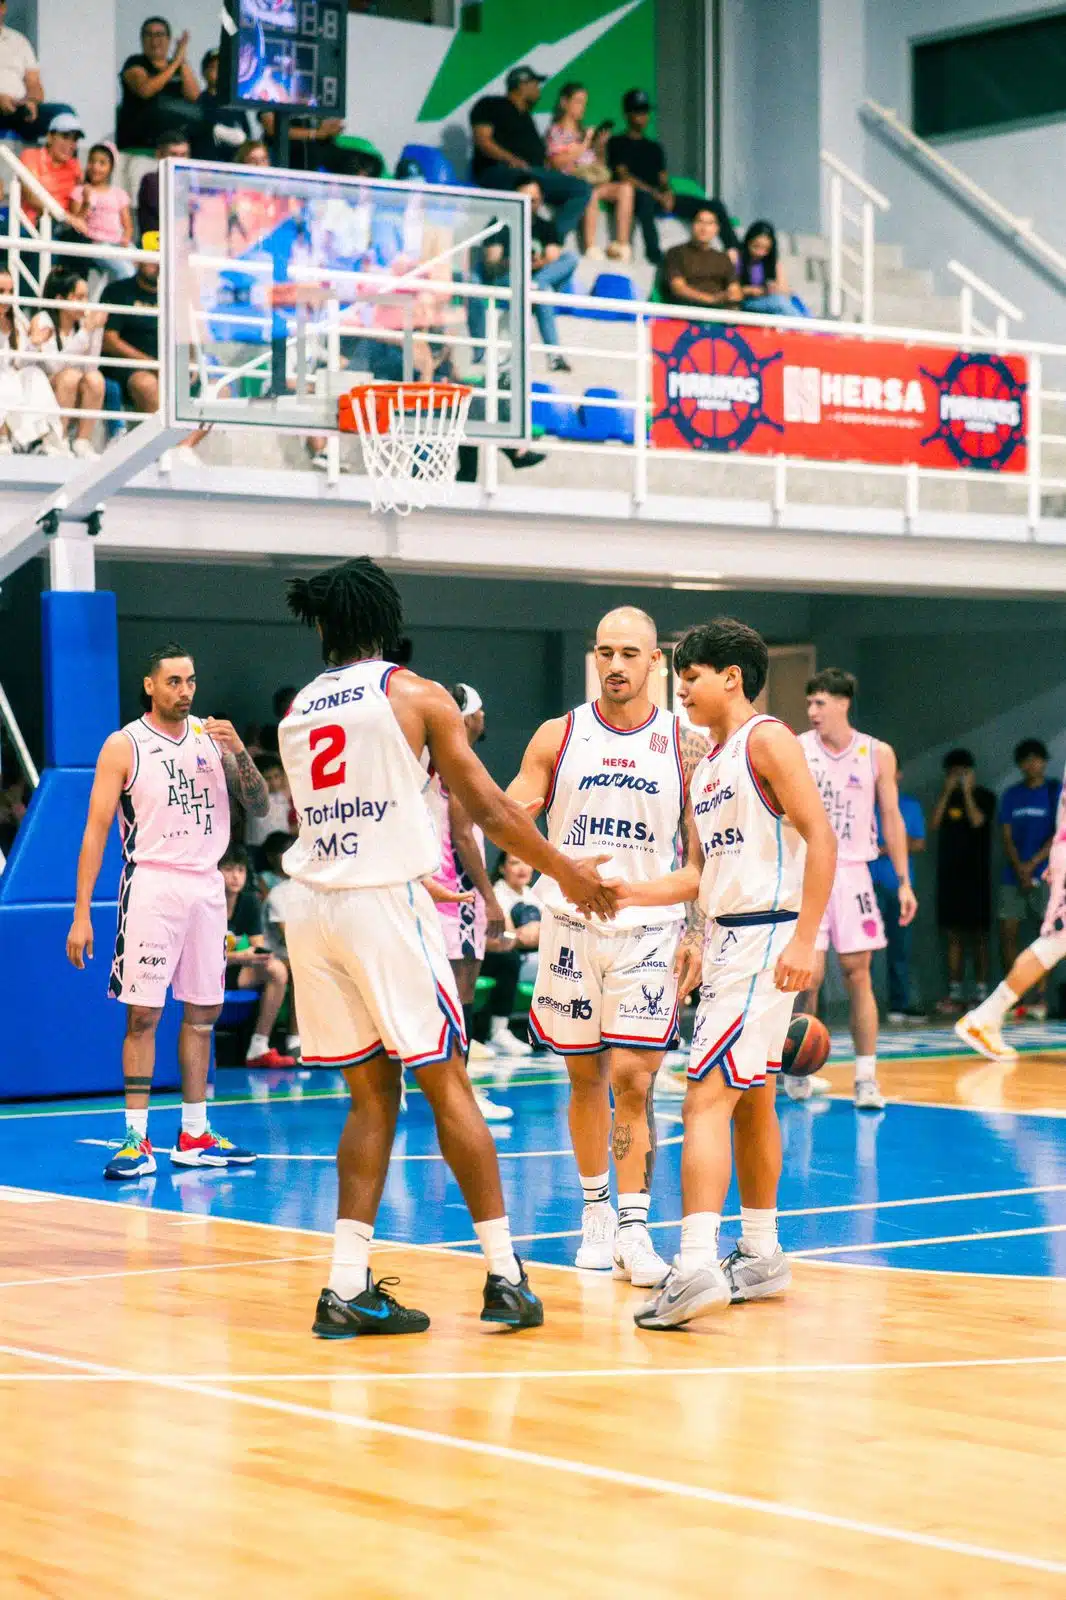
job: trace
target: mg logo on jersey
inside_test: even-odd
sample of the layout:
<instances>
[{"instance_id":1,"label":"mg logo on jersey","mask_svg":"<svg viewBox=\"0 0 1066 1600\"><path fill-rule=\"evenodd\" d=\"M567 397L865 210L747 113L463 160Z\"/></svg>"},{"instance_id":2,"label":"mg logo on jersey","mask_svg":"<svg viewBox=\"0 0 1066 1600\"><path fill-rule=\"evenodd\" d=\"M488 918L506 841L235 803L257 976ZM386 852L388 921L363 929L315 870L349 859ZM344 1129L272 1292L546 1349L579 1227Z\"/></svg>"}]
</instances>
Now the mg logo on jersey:
<instances>
[{"instance_id":1,"label":"mg logo on jersey","mask_svg":"<svg viewBox=\"0 0 1066 1600\"><path fill-rule=\"evenodd\" d=\"M583 848L586 844L587 823L588 819L586 814L580 814L573 820L562 844Z\"/></svg>"},{"instance_id":2,"label":"mg logo on jersey","mask_svg":"<svg viewBox=\"0 0 1066 1600\"><path fill-rule=\"evenodd\" d=\"M582 976L581 970L575 966L575 951L569 947L560 947L558 962L550 964L550 971L556 976L571 982L579 982Z\"/></svg>"},{"instance_id":3,"label":"mg logo on jersey","mask_svg":"<svg viewBox=\"0 0 1066 1600\"><path fill-rule=\"evenodd\" d=\"M657 754L667 754L669 747L669 739L667 735L657 733L653 733L649 739L649 747L651 752Z\"/></svg>"}]
</instances>

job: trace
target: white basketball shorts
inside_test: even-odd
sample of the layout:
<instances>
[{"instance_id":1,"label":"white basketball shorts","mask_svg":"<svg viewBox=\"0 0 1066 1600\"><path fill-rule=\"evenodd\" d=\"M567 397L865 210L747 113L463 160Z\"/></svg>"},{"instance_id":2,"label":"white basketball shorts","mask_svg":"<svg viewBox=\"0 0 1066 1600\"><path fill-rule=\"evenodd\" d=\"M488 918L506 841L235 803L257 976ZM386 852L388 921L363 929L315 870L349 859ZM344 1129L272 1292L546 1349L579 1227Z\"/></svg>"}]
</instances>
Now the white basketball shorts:
<instances>
[{"instance_id":1,"label":"white basketball shorts","mask_svg":"<svg viewBox=\"0 0 1066 1600\"><path fill-rule=\"evenodd\" d=\"M761 922L727 926L717 921L709 927L705 945L700 1000L692 1039L688 1079L698 1082L719 1067L731 1088L744 1089L765 1083L767 1074L780 1070L782 1049L793 1012L795 994L778 990L773 981L777 959L795 932L795 919L785 922Z\"/></svg>"},{"instance_id":2,"label":"white basketball shorts","mask_svg":"<svg viewBox=\"0 0 1066 1600\"><path fill-rule=\"evenodd\" d=\"M591 1054L615 1046L654 1051L666 1051L677 1030L677 988L673 965L683 925L680 921L608 933L566 915L548 911L541 922L538 975L529 1018L532 1040L560 1054Z\"/></svg>"}]
</instances>

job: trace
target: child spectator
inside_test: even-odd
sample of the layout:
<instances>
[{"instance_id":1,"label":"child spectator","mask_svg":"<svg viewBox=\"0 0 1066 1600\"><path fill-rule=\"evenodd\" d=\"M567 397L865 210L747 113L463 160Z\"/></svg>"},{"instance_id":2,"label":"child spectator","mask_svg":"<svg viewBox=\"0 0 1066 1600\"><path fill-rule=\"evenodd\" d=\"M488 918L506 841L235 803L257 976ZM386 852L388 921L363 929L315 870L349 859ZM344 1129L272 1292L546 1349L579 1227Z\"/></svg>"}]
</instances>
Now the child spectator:
<instances>
[{"instance_id":1,"label":"child spectator","mask_svg":"<svg viewBox=\"0 0 1066 1600\"><path fill-rule=\"evenodd\" d=\"M292 802L288 784L280 758L276 754L265 753L255 757L255 764L265 779L270 798L267 812L261 816L247 816L245 828L245 842L251 851L257 866L265 861L264 847L268 837L279 832L288 833L292 814Z\"/></svg>"},{"instance_id":2,"label":"child spectator","mask_svg":"<svg viewBox=\"0 0 1066 1600\"><path fill-rule=\"evenodd\" d=\"M285 962L267 948L264 930L263 909L257 895L248 888L248 862L245 851L231 845L219 863L225 886L227 906L226 988L262 990L254 1031L247 1051L246 1066L260 1068L287 1068L296 1064L292 1054L283 1055L270 1045L270 1038L289 985L289 971Z\"/></svg>"},{"instance_id":3,"label":"child spectator","mask_svg":"<svg viewBox=\"0 0 1066 1600\"><path fill-rule=\"evenodd\" d=\"M261 848L265 864L257 875L261 896L264 900L268 899L270 892L281 883L288 881L281 863L281 858L294 842L294 835L287 832L277 831L268 835Z\"/></svg>"},{"instance_id":4,"label":"child spectator","mask_svg":"<svg viewBox=\"0 0 1066 1600\"><path fill-rule=\"evenodd\" d=\"M86 165L85 181L72 191L70 207L72 218L83 226L88 240L107 245L130 246L133 238L133 222L130 198L126 191L113 183L116 154L114 147L106 143L97 143L90 148ZM113 281L134 276L137 267L129 260L101 259L84 263L86 270L94 268Z\"/></svg>"}]
</instances>

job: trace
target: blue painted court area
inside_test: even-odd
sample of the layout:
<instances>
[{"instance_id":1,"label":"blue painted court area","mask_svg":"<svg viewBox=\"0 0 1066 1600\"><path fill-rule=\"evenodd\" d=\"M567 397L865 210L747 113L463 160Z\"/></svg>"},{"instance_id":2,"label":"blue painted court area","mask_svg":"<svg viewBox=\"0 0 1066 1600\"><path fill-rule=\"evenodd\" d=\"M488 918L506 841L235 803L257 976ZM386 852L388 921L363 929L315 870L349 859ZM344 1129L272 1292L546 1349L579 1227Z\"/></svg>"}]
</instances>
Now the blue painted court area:
<instances>
[{"instance_id":1,"label":"blue painted court area","mask_svg":"<svg viewBox=\"0 0 1066 1600\"><path fill-rule=\"evenodd\" d=\"M1066 1122L1053 1116L900 1104L880 1114L856 1113L848 1099L797 1104L779 1101L786 1154L780 1200L784 1248L844 1264L958 1272L1066 1277ZM101 1169L123 1126L117 1101L3 1107L0 1111L0 1180L5 1186L109 1200L115 1203L331 1232L335 1205L333 1154L347 1099L339 1076L222 1072L211 1117L220 1130L261 1153L256 1168L204 1173L172 1168L166 1154L178 1126L177 1104L169 1100L153 1107L149 1130L160 1160L157 1175L126 1186L104 1183ZM513 1230L530 1261L572 1262L581 1202L566 1130L566 1087L558 1074L547 1072L513 1086L502 1096L515 1110L513 1122L495 1131ZM438 1155L429 1109L415 1091L401 1122L377 1230L379 1238L473 1248L473 1230L457 1187ZM652 1217L660 1250L672 1255L679 1239L680 1100L668 1099L658 1105L659 1154ZM733 1191L726 1212L735 1216L739 1202Z\"/></svg>"}]
</instances>

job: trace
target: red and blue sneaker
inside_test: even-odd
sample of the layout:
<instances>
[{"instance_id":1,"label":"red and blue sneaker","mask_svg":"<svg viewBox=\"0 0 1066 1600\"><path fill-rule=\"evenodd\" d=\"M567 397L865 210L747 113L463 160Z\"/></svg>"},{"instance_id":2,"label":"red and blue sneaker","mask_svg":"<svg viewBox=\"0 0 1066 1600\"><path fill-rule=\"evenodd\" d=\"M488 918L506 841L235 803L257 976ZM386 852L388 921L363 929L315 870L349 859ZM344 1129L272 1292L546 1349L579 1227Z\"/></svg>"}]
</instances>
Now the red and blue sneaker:
<instances>
[{"instance_id":1,"label":"red and blue sneaker","mask_svg":"<svg viewBox=\"0 0 1066 1600\"><path fill-rule=\"evenodd\" d=\"M181 1130L176 1144L169 1153L172 1163L180 1166L221 1168L233 1165L249 1165L256 1161L255 1153L234 1143L208 1127L203 1134L195 1137Z\"/></svg>"},{"instance_id":2,"label":"red and blue sneaker","mask_svg":"<svg viewBox=\"0 0 1066 1600\"><path fill-rule=\"evenodd\" d=\"M122 1145L109 1160L104 1171L105 1179L118 1181L136 1179L156 1172L156 1162L152 1146L147 1136L141 1137L136 1130L128 1125Z\"/></svg>"}]
</instances>

